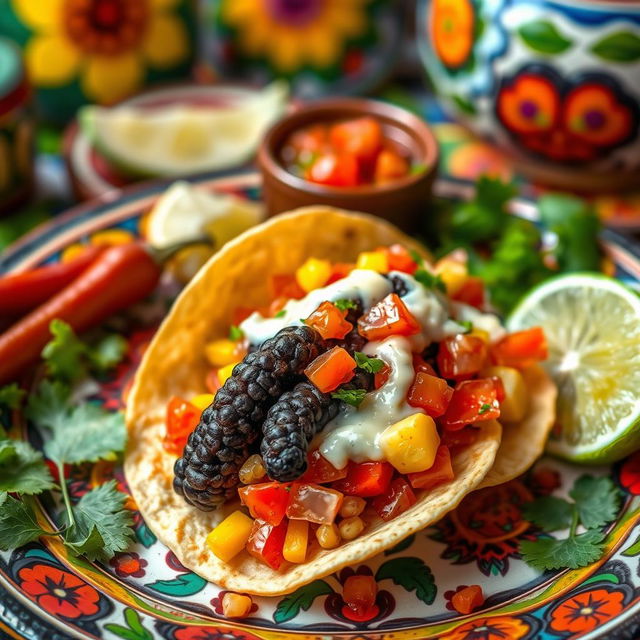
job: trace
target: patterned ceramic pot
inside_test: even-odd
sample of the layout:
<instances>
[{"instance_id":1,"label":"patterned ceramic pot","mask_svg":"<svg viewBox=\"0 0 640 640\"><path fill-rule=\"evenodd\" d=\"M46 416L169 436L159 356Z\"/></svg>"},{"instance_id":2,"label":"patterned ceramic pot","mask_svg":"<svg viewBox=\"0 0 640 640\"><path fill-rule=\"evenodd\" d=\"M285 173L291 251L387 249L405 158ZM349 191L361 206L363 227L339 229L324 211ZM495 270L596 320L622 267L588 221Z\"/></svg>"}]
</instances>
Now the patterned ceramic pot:
<instances>
[{"instance_id":1,"label":"patterned ceramic pot","mask_svg":"<svg viewBox=\"0 0 640 640\"><path fill-rule=\"evenodd\" d=\"M544 182L587 190L617 187L636 182L640 174L640 2L573 0L421 0L418 7L418 39L423 61L437 90L454 113L474 131L514 155L523 171Z\"/></svg>"}]
</instances>

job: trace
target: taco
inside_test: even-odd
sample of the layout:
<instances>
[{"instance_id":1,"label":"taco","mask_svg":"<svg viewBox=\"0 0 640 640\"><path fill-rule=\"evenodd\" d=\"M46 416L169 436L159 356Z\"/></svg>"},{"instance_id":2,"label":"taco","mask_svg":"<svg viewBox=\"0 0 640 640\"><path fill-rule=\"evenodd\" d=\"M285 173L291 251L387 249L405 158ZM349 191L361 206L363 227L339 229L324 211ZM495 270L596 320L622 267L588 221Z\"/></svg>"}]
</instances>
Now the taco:
<instances>
[{"instance_id":1,"label":"taco","mask_svg":"<svg viewBox=\"0 0 640 640\"><path fill-rule=\"evenodd\" d=\"M179 297L146 352L129 397L127 411L129 439L125 460L126 479L147 524L189 569L225 588L260 595L279 595L344 567L367 559L441 518L482 482L492 466L501 440L500 405L513 400L498 374L479 377L489 357L491 339L505 333L496 318L447 299L442 280L432 271L423 248L391 225L370 216L317 207L279 216L233 240L209 261Z\"/></svg>"}]
</instances>

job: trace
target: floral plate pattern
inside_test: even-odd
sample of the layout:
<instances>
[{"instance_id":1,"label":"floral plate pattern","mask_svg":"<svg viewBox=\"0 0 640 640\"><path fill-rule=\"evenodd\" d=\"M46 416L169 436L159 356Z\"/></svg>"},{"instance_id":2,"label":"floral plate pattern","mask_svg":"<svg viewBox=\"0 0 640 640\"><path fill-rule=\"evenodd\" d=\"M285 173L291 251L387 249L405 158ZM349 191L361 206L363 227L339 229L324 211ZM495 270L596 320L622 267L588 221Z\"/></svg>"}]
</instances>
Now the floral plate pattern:
<instances>
[{"instance_id":1,"label":"floral plate pattern","mask_svg":"<svg viewBox=\"0 0 640 640\"><path fill-rule=\"evenodd\" d=\"M624 494L623 508L617 522L607 532L605 557L582 570L539 573L524 564L517 553L518 541L544 535L522 519L521 505L540 495L563 495L585 470L544 457L528 474L505 485L472 493L444 520L362 565L350 567L279 598L257 598L248 618L235 622L221 617L223 591L183 567L169 550L156 540L130 501L135 520L136 544L104 565L69 556L55 538L0 555L0 630L20 638L121 638L125 640L255 640L357 638L363 640L440 638L448 640L501 640L583 638L635 638L640 628L640 452L614 466L589 469L589 473L611 475ZM35 231L0 257L0 272L56 261L76 242L102 242L107 236L124 240L138 236L142 216L164 187L159 183L126 191L118 201L84 206ZM92 398L113 411L122 409L135 367L168 305L168 292L160 289L150 302L134 307L113 323L129 340L129 355L110 378L100 382ZM374 575L379 587L376 605L364 619L355 615L342 601L342 584L353 573ZM640 288L640 253L619 235L606 232L603 246L620 279ZM76 501L88 490L113 477L122 491L128 490L120 467L110 462L70 470L70 493ZM198 180L206 188L259 197L259 176L253 172ZM467 616L455 614L450 602L455 591L468 584L481 584L487 600L481 610ZM440 181L438 191L443 197L465 197L457 184ZM27 437L26 426L18 415L0 417L17 434ZM520 200L515 207L516 213L529 217L536 216L532 204ZM40 517L45 523L58 505L42 500Z\"/></svg>"}]
</instances>

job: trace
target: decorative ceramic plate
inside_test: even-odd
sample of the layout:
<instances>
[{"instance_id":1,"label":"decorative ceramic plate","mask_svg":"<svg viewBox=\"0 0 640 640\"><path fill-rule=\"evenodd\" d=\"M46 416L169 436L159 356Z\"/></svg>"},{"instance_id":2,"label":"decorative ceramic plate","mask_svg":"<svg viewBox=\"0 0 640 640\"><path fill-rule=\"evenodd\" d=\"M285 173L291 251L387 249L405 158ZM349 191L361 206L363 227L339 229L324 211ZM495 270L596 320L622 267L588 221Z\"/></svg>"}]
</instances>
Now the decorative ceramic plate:
<instances>
[{"instance_id":1,"label":"decorative ceramic plate","mask_svg":"<svg viewBox=\"0 0 640 640\"><path fill-rule=\"evenodd\" d=\"M234 623L221 616L221 589L185 569L168 549L158 542L130 502L135 518L136 544L104 566L69 556L54 539L0 555L0 636L57 639L72 637L119 638L126 640L265 640L350 638L363 640L443 638L450 640L504 640L582 638L637 638L640 631L640 452L615 466L588 469L593 474L611 475L623 492L624 505L619 518L607 532L605 557L585 569L539 573L526 566L517 553L518 541L543 535L522 520L521 505L536 496L565 493L584 470L544 457L527 475L504 485L471 493L453 514L366 563L310 583L289 596L256 599L250 617ZM142 216L163 188L162 183L128 190L116 201L82 207L33 232L0 257L0 272L28 268L57 259L76 242L100 242L107 233L122 240L138 235ZM167 307L161 293L147 304L133 308L119 324L130 343L129 356L111 378L101 382L93 397L110 410L120 411L139 358ZM353 572L374 575L379 588L376 604L366 619L357 617L342 601L342 584ZM619 235L606 232L603 246L620 279L633 285L640 285L640 253ZM109 478L115 478L123 491L128 490L120 467L101 462L91 468L74 468L69 484L73 499ZM260 197L260 180L255 172L198 180L204 188ZM463 617L452 610L451 597L462 585L481 584L487 600L480 611ZM437 188L444 197L465 197L456 184L441 182ZM521 201L514 205L517 213L530 217L536 215L532 204ZM41 518L48 519L57 505L44 501L39 504ZM14 415L15 427L26 437L25 425Z\"/></svg>"}]
</instances>

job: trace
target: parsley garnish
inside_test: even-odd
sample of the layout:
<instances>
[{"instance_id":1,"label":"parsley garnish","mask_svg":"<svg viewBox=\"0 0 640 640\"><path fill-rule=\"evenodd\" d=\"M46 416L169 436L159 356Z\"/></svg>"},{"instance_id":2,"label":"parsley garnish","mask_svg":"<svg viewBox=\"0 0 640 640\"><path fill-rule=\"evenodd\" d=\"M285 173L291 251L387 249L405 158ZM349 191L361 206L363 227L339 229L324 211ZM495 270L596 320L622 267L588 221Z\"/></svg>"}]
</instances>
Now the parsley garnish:
<instances>
[{"instance_id":1,"label":"parsley garnish","mask_svg":"<svg viewBox=\"0 0 640 640\"><path fill-rule=\"evenodd\" d=\"M584 475L576 480L569 494L573 502L557 497L545 496L523 506L523 516L546 533L569 527L569 536L563 539L543 538L533 541L527 540L520 542L520 552L527 563L540 571L567 568L576 569L587 565L602 557L604 534L599 528L614 520L619 510L621 495L610 478ZM577 534L577 528L580 523L587 531Z\"/></svg>"},{"instance_id":2,"label":"parsley garnish","mask_svg":"<svg viewBox=\"0 0 640 640\"><path fill-rule=\"evenodd\" d=\"M229 332L229 339L233 341L238 341L244 339L244 332L239 327L235 325L231 325Z\"/></svg>"},{"instance_id":3,"label":"parsley garnish","mask_svg":"<svg viewBox=\"0 0 640 640\"><path fill-rule=\"evenodd\" d=\"M18 409L26 392L19 388L17 384L14 383L0 388L0 409L3 407L12 410Z\"/></svg>"},{"instance_id":4,"label":"parsley garnish","mask_svg":"<svg viewBox=\"0 0 640 640\"><path fill-rule=\"evenodd\" d=\"M446 285L440 276L421 268L416 271L414 275L414 278L427 289L436 289L446 294Z\"/></svg>"},{"instance_id":5,"label":"parsley garnish","mask_svg":"<svg viewBox=\"0 0 640 640\"><path fill-rule=\"evenodd\" d=\"M357 366L367 372L375 374L382 370L384 368L385 364L383 360L373 357L369 357L363 353L355 351L354 355Z\"/></svg>"},{"instance_id":6,"label":"parsley garnish","mask_svg":"<svg viewBox=\"0 0 640 640\"><path fill-rule=\"evenodd\" d=\"M486 413L491 409L491 405L487 403L483 403L485 404L482 404L478 412L478 415L482 415Z\"/></svg>"},{"instance_id":7,"label":"parsley garnish","mask_svg":"<svg viewBox=\"0 0 640 640\"><path fill-rule=\"evenodd\" d=\"M276 313L274 317L277 318L281 318L285 316L286 315L286 311L284 308Z\"/></svg>"},{"instance_id":8,"label":"parsley garnish","mask_svg":"<svg viewBox=\"0 0 640 640\"><path fill-rule=\"evenodd\" d=\"M348 299L340 299L333 302L334 306L338 308L341 311L345 311L351 309L356 309L357 305L355 301Z\"/></svg>"},{"instance_id":9,"label":"parsley garnish","mask_svg":"<svg viewBox=\"0 0 640 640\"><path fill-rule=\"evenodd\" d=\"M415 263L419 266L423 264L423 259L421 255L414 249L408 249L408 251L411 257Z\"/></svg>"},{"instance_id":10,"label":"parsley garnish","mask_svg":"<svg viewBox=\"0 0 640 640\"><path fill-rule=\"evenodd\" d=\"M362 403L366 394L366 389L355 389L353 390L341 389L336 391L331 394L332 397L352 406L357 407Z\"/></svg>"},{"instance_id":11,"label":"parsley garnish","mask_svg":"<svg viewBox=\"0 0 640 640\"><path fill-rule=\"evenodd\" d=\"M464 329L464 333L470 333L473 329L473 323L470 321L457 321L457 324L461 325Z\"/></svg>"}]
</instances>

